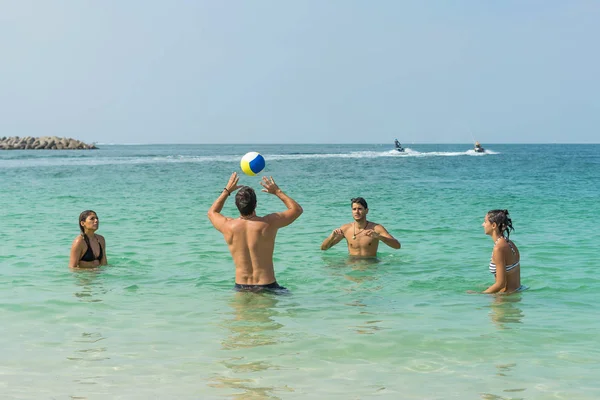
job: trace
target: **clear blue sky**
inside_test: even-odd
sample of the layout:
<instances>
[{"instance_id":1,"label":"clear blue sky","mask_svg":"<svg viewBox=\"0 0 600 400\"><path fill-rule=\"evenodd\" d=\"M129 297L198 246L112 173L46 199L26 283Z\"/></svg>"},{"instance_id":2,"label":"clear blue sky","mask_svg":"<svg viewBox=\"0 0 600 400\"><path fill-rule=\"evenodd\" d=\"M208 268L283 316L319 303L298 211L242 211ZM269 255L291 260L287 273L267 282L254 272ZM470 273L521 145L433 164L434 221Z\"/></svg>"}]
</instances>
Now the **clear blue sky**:
<instances>
[{"instance_id":1,"label":"clear blue sky","mask_svg":"<svg viewBox=\"0 0 600 400\"><path fill-rule=\"evenodd\" d=\"M104 143L388 143L396 137L403 143L469 143L474 139L484 143L598 143L600 122L600 1L555 0L451 1L360 1L340 0L172 1L0 0L0 136L63 136Z\"/></svg>"}]
</instances>

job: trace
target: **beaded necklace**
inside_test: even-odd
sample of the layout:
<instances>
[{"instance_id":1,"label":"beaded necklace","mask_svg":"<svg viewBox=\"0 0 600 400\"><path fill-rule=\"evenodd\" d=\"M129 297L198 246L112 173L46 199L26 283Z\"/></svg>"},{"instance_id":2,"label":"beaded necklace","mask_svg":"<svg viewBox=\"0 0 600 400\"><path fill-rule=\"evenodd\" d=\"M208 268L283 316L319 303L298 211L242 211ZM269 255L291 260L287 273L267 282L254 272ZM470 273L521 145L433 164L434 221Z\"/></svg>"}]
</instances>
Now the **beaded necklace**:
<instances>
[{"instance_id":1,"label":"beaded necklace","mask_svg":"<svg viewBox=\"0 0 600 400\"><path fill-rule=\"evenodd\" d=\"M355 240L357 235L358 235L366 229L369 224L368 220L364 228L362 228L357 234L356 229L356 222L353 223L353 240Z\"/></svg>"}]
</instances>

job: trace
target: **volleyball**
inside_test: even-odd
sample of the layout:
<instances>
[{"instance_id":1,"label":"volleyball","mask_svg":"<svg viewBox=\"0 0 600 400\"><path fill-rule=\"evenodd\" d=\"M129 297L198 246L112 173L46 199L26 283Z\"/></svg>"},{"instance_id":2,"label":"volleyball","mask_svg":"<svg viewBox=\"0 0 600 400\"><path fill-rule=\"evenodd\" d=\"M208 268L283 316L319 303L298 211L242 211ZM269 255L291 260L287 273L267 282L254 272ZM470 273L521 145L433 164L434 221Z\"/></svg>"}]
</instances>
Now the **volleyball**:
<instances>
[{"instance_id":1,"label":"volleyball","mask_svg":"<svg viewBox=\"0 0 600 400\"><path fill-rule=\"evenodd\" d=\"M260 154L256 152L249 152L243 156L240 163L241 168L244 173L248 175L253 176L259 173L264 169L265 165L265 161L264 157Z\"/></svg>"}]
</instances>

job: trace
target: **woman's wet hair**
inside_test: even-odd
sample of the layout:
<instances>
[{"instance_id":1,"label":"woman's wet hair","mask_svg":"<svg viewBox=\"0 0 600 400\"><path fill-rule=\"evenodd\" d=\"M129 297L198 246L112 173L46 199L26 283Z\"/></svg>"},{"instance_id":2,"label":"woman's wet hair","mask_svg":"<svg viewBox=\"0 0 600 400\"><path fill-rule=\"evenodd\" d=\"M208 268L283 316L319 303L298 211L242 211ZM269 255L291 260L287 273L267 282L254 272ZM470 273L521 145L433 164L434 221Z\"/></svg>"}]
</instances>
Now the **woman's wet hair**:
<instances>
[{"instance_id":1,"label":"woman's wet hair","mask_svg":"<svg viewBox=\"0 0 600 400\"><path fill-rule=\"evenodd\" d=\"M237 191L235 198L235 203L239 211L242 216L247 216L252 214L255 210L257 202L255 190L248 186L244 186Z\"/></svg>"},{"instance_id":2,"label":"woman's wet hair","mask_svg":"<svg viewBox=\"0 0 600 400\"><path fill-rule=\"evenodd\" d=\"M490 223L496 223L502 235L509 239L510 232L514 230L510 216L509 218L509 213L506 209L504 210L492 210L487 213L488 219Z\"/></svg>"},{"instance_id":3,"label":"woman's wet hair","mask_svg":"<svg viewBox=\"0 0 600 400\"><path fill-rule=\"evenodd\" d=\"M366 209L368 209L367 203L365 199L361 197L356 197L358 198L352 198L351 201L351 205L356 203L361 205Z\"/></svg>"},{"instance_id":4,"label":"woman's wet hair","mask_svg":"<svg viewBox=\"0 0 600 400\"><path fill-rule=\"evenodd\" d=\"M85 236L85 232L84 228L81 223L82 222L84 222L87 218L89 216L93 214L95 214L97 217L97 213L95 211L91 210L86 210L82 212L79 217L79 227L81 231L81 235L84 236Z\"/></svg>"}]
</instances>

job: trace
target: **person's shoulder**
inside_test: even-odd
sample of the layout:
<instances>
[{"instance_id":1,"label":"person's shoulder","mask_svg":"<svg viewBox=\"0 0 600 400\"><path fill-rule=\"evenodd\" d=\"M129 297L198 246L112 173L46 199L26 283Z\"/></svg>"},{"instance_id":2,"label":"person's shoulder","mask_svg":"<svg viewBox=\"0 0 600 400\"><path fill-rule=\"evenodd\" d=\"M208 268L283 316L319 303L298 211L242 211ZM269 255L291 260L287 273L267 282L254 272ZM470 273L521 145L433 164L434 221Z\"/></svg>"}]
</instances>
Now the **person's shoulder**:
<instances>
[{"instance_id":1,"label":"person's shoulder","mask_svg":"<svg viewBox=\"0 0 600 400\"><path fill-rule=\"evenodd\" d=\"M505 240L499 240L494 246L494 250L503 251L507 249L509 249L509 243ZM514 247L514 244L513 245Z\"/></svg>"},{"instance_id":2,"label":"person's shoulder","mask_svg":"<svg viewBox=\"0 0 600 400\"><path fill-rule=\"evenodd\" d=\"M82 236L81 235L77 235L74 239L72 243L74 245L79 245L85 242Z\"/></svg>"},{"instance_id":3,"label":"person's shoulder","mask_svg":"<svg viewBox=\"0 0 600 400\"><path fill-rule=\"evenodd\" d=\"M351 227L353 223L351 222L352 223L347 223L342 225L342 226L339 228L343 231Z\"/></svg>"},{"instance_id":4,"label":"person's shoulder","mask_svg":"<svg viewBox=\"0 0 600 400\"><path fill-rule=\"evenodd\" d=\"M229 217L225 217L224 224L223 222L223 227L226 228L232 227L238 225L241 221L240 219Z\"/></svg>"},{"instance_id":5,"label":"person's shoulder","mask_svg":"<svg viewBox=\"0 0 600 400\"><path fill-rule=\"evenodd\" d=\"M518 250L518 247L516 243L512 240L510 240L510 246L516 250ZM507 245L508 246L509 246L508 242Z\"/></svg>"},{"instance_id":6,"label":"person's shoulder","mask_svg":"<svg viewBox=\"0 0 600 400\"><path fill-rule=\"evenodd\" d=\"M104 236L97 234L95 235L99 238L98 239L104 242L105 240Z\"/></svg>"},{"instance_id":7,"label":"person's shoulder","mask_svg":"<svg viewBox=\"0 0 600 400\"><path fill-rule=\"evenodd\" d=\"M498 240L495 246L499 248L509 247L509 242L506 240Z\"/></svg>"},{"instance_id":8,"label":"person's shoulder","mask_svg":"<svg viewBox=\"0 0 600 400\"><path fill-rule=\"evenodd\" d=\"M265 224L268 226L270 226L274 224L276 220L280 219L282 214L278 213L272 213L262 216L257 216L249 222Z\"/></svg>"}]
</instances>

